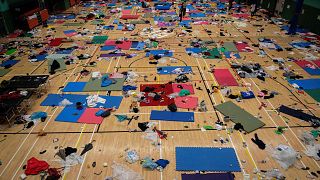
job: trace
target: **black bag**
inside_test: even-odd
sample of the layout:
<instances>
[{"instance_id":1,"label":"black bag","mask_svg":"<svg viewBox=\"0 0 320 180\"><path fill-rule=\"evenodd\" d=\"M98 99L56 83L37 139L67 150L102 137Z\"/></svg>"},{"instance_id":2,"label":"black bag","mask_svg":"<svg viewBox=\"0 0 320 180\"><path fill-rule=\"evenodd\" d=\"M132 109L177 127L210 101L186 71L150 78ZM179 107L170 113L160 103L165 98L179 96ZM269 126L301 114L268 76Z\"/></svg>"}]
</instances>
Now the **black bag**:
<instances>
[{"instance_id":1,"label":"black bag","mask_svg":"<svg viewBox=\"0 0 320 180\"><path fill-rule=\"evenodd\" d=\"M177 106L173 103L167 106L170 111L173 112L177 112Z\"/></svg>"},{"instance_id":2,"label":"black bag","mask_svg":"<svg viewBox=\"0 0 320 180\"><path fill-rule=\"evenodd\" d=\"M101 117L105 117L103 118L110 116L111 112L109 111L104 111L101 115Z\"/></svg>"}]
</instances>

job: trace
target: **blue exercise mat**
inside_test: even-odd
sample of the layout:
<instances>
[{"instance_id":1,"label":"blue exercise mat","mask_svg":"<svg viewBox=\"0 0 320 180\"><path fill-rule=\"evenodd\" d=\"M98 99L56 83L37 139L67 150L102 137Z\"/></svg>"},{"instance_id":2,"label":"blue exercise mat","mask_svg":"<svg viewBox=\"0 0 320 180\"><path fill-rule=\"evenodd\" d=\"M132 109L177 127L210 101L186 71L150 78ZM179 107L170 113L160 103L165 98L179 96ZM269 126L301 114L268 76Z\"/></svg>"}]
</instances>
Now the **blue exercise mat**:
<instances>
[{"instance_id":1,"label":"blue exercise mat","mask_svg":"<svg viewBox=\"0 0 320 180\"><path fill-rule=\"evenodd\" d=\"M68 82L68 83L64 88L62 91L63 92L83 92L83 90L87 82Z\"/></svg>"},{"instance_id":2,"label":"blue exercise mat","mask_svg":"<svg viewBox=\"0 0 320 180\"><path fill-rule=\"evenodd\" d=\"M303 68L305 71L311 75L320 75L320 69L319 68L313 69L314 68L310 68L306 67L308 68Z\"/></svg>"},{"instance_id":3,"label":"blue exercise mat","mask_svg":"<svg viewBox=\"0 0 320 180\"><path fill-rule=\"evenodd\" d=\"M86 108L84 108L81 110L76 109L76 107L65 107L56 118L55 121L64 122L74 122L74 123L78 121L81 116L84 112Z\"/></svg>"},{"instance_id":4,"label":"blue exercise mat","mask_svg":"<svg viewBox=\"0 0 320 180\"><path fill-rule=\"evenodd\" d=\"M116 46L102 46L100 50L103 51L107 51L116 49Z\"/></svg>"},{"instance_id":5,"label":"blue exercise mat","mask_svg":"<svg viewBox=\"0 0 320 180\"><path fill-rule=\"evenodd\" d=\"M193 21L191 20L182 20L179 24L180 26L189 27L191 22Z\"/></svg>"},{"instance_id":6,"label":"blue exercise mat","mask_svg":"<svg viewBox=\"0 0 320 180\"><path fill-rule=\"evenodd\" d=\"M296 84L303 89L307 90L312 89L320 89L320 79L304 79L300 80L289 80L287 81L291 84Z\"/></svg>"},{"instance_id":7,"label":"blue exercise mat","mask_svg":"<svg viewBox=\"0 0 320 180\"><path fill-rule=\"evenodd\" d=\"M139 50L140 51L144 49L145 43L143 42L139 42L136 48L136 50Z\"/></svg>"},{"instance_id":8,"label":"blue exercise mat","mask_svg":"<svg viewBox=\"0 0 320 180\"><path fill-rule=\"evenodd\" d=\"M132 41L131 48L135 49L136 48L138 47L139 41Z\"/></svg>"},{"instance_id":9,"label":"blue exercise mat","mask_svg":"<svg viewBox=\"0 0 320 180\"><path fill-rule=\"evenodd\" d=\"M178 68L183 68L184 70L185 71L179 74L187 74L192 73L192 68L189 66L164 66L160 67L157 67L157 73L160 74L177 74L172 72L172 71Z\"/></svg>"},{"instance_id":10,"label":"blue exercise mat","mask_svg":"<svg viewBox=\"0 0 320 180\"><path fill-rule=\"evenodd\" d=\"M179 112L163 111L159 111L153 110L151 111L150 120L155 120L170 121L187 122L194 122L194 113L192 112Z\"/></svg>"},{"instance_id":11,"label":"blue exercise mat","mask_svg":"<svg viewBox=\"0 0 320 180\"><path fill-rule=\"evenodd\" d=\"M117 30L122 30L124 26L122 24L118 24Z\"/></svg>"},{"instance_id":12,"label":"blue exercise mat","mask_svg":"<svg viewBox=\"0 0 320 180\"><path fill-rule=\"evenodd\" d=\"M108 26L104 26L103 29L109 30L113 30L114 28L115 27L110 25Z\"/></svg>"},{"instance_id":13,"label":"blue exercise mat","mask_svg":"<svg viewBox=\"0 0 320 180\"><path fill-rule=\"evenodd\" d=\"M165 4L157 5L155 7L156 10L169 10L171 8L171 4L167 3L169 4Z\"/></svg>"},{"instance_id":14,"label":"blue exercise mat","mask_svg":"<svg viewBox=\"0 0 320 180\"><path fill-rule=\"evenodd\" d=\"M39 105L44 106L59 106L59 104L62 100L67 99L74 104L68 106L76 106L74 105L78 102L80 102L85 106L87 106L87 102L86 98L89 96L85 95L67 94L60 95L62 94L49 94L45 100ZM123 97L121 96L98 96L104 99L106 99L106 101L103 105L103 103L97 103L96 107L113 108L111 107L119 108L120 105Z\"/></svg>"},{"instance_id":15,"label":"blue exercise mat","mask_svg":"<svg viewBox=\"0 0 320 180\"><path fill-rule=\"evenodd\" d=\"M176 147L176 170L179 171L208 171L231 172L240 172L241 170L234 148L228 148L198 147Z\"/></svg>"},{"instance_id":16,"label":"blue exercise mat","mask_svg":"<svg viewBox=\"0 0 320 180\"><path fill-rule=\"evenodd\" d=\"M65 29L64 34L68 34L75 33L77 31L73 30L66 30Z\"/></svg>"},{"instance_id":17,"label":"blue exercise mat","mask_svg":"<svg viewBox=\"0 0 320 180\"><path fill-rule=\"evenodd\" d=\"M149 57L151 55L161 55L163 57L171 57L173 56L173 52L168 50L150 50L150 51L146 53L146 57Z\"/></svg>"},{"instance_id":18,"label":"blue exercise mat","mask_svg":"<svg viewBox=\"0 0 320 180\"><path fill-rule=\"evenodd\" d=\"M0 65L1 67L10 66L11 67L18 63L20 60L5 60L7 61L3 61Z\"/></svg>"},{"instance_id":19,"label":"blue exercise mat","mask_svg":"<svg viewBox=\"0 0 320 180\"><path fill-rule=\"evenodd\" d=\"M119 20L118 19L114 19L113 24L118 24L119 22Z\"/></svg>"},{"instance_id":20,"label":"blue exercise mat","mask_svg":"<svg viewBox=\"0 0 320 180\"><path fill-rule=\"evenodd\" d=\"M203 13L191 13L190 12L189 17L194 18L205 17L207 16Z\"/></svg>"},{"instance_id":21,"label":"blue exercise mat","mask_svg":"<svg viewBox=\"0 0 320 180\"><path fill-rule=\"evenodd\" d=\"M44 61L46 58L48 54L40 54L36 56L37 61Z\"/></svg>"},{"instance_id":22,"label":"blue exercise mat","mask_svg":"<svg viewBox=\"0 0 320 180\"><path fill-rule=\"evenodd\" d=\"M202 52L201 48L186 48L186 52L189 53L189 52L196 53L201 53Z\"/></svg>"},{"instance_id":23,"label":"blue exercise mat","mask_svg":"<svg viewBox=\"0 0 320 180\"><path fill-rule=\"evenodd\" d=\"M293 42L288 44L296 48L307 48L311 45L313 44L309 42Z\"/></svg>"}]
</instances>

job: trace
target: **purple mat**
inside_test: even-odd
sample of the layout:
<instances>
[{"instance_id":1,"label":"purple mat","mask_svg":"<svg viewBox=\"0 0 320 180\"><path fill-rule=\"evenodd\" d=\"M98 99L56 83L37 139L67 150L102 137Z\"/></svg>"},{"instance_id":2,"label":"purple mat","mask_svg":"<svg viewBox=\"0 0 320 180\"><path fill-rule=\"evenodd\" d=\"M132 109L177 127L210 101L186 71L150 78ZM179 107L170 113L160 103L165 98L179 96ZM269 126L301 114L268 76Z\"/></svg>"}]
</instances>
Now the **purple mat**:
<instances>
[{"instance_id":1,"label":"purple mat","mask_svg":"<svg viewBox=\"0 0 320 180\"><path fill-rule=\"evenodd\" d=\"M210 173L206 174L181 174L182 180L234 180L234 177L232 173Z\"/></svg>"},{"instance_id":2,"label":"purple mat","mask_svg":"<svg viewBox=\"0 0 320 180\"><path fill-rule=\"evenodd\" d=\"M114 57L123 56L126 54L124 53L118 53L116 54L101 54L100 57Z\"/></svg>"}]
</instances>

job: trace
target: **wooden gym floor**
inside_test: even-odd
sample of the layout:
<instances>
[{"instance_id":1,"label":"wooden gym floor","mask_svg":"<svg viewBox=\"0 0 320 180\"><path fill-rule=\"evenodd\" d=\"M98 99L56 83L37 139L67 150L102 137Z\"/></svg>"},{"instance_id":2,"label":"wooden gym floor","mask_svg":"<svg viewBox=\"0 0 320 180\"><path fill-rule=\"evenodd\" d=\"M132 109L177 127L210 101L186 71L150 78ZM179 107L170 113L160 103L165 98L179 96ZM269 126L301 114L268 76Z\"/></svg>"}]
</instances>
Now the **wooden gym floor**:
<instances>
[{"instance_id":1,"label":"wooden gym floor","mask_svg":"<svg viewBox=\"0 0 320 180\"><path fill-rule=\"evenodd\" d=\"M230 33L231 37L219 37L219 28L215 25L193 25L192 33L180 38L175 36L182 28L176 28L174 35L162 38L158 49L165 49L174 50L174 58L179 59L178 63L172 64L168 61L165 65L185 65L192 66L194 74L189 76L192 82L204 90L196 90L195 94L200 100L204 99L208 108L208 112L195 112L195 123L173 122L158 122L157 128L168 133L168 140L160 140L161 145L159 150L143 137L144 132L130 132L137 128L137 122L149 121L149 114L152 109L161 109L165 107L140 107L139 120L133 122L128 126L124 123L117 122L114 116L107 117L101 125L55 122L55 118L63 108L59 107L43 107L39 105L47 95L33 101L29 114L35 111L46 111L49 116L45 122L41 122L30 128L21 131L24 125L16 125L0 132L0 159L3 163L0 167L0 179L17 179L24 172L23 167L31 157L47 161L51 167L61 167L58 163L54 161L55 146L82 148L86 144L94 140L94 147L85 157L84 163L71 168L70 172L64 175L64 179L102 179L113 174L111 166L113 162L124 164L139 173L146 179L161 179L168 180L181 178L181 172L175 171L175 146L216 147L235 147L243 172L235 173L237 179L243 179L243 174L250 174L251 178L262 179L262 174L255 173L255 169L266 170L277 168L289 179L305 179L309 172L320 170L319 163L303 154L306 147L298 138L301 133L312 129L309 124L298 119L284 115L279 115L273 110L282 104L301 109L306 109L303 105L299 103L292 93L309 106L313 113L320 116L319 106L311 97L297 93L282 76L282 71L266 71L277 79L282 85L269 78L264 82L254 78L238 79L239 84L250 83L251 87L230 87L234 92L252 90L257 94L261 89L276 90L281 94L270 100L256 98L242 101L237 104L255 116L261 116L261 120L267 125L247 135L236 131L229 134L226 130L218 131L214 130L202 132L199 128L205 125L213 125L221 114L214 111L213 104L218 104L230 100L219 93L208 94L206 89L217 83L212 73L208 72L210 64L229 69L235 75L230 67L228 59L214 60L190 57L185 51L185 47L189 47L190 39L196 37L204 40L223 41L229 41L246 40L255 51L251 53L240 53L242 58L236 61L241 63L252 62L259 62L264 68L273 64L271 57L289 57L288 51L278 52L274 50L263 49L269 54L265 57L259 57L257 52L258 48L252 47L251 43L257 43L260 37L274 38L281 47L289 47L288 43L299 38L286 36L276 25L272 25L261 19L257 20L252 19L243 30L250 31L244 35L232 24L226 24L222 27ZM89 75L82 77L79 72L84 69L84 65L90 62L97 61L97 67L86 67L88 71L115 72L118 67L120 72L131 70L141 75L136 84L144 84L143 75L147 75L150 83L167 82L174 79L175 75L157 75L155 65L149 64L144 51L126 51L130 53L137 53L136 57L129 59L122 57L99 61L100 50L99 45L86 45L84 40L90 40L89 36L73 37L75 41L88 47L84 50L76 50L76 54L88 53L94 57L68 66L67 71L50 76L50 85L47 93L61 93L59 87L64 86L68 82L84 81L89 79ZM292 167L287 170L283 170L276 161L269 156L266 150L260 150L251 140L255 132L266 144L274 147L280 144L291 146L302 154L300 161L301 167L305 166L311 169L308 171ZM141 157L149 156L155 159L161 158L168 159L170 163L163 172L144 170L139 163L131 164L126 163L123 156L126 148L135 149ZM16 75L35 74L47 74L47 62L29 63L27 57L28 49L25 49L26 54L17 59L23 60L13 67L12 71L0 79L3 80L9 79ZM103 30L103 35L108 35L110 40L125 37L131 40L146 40L142 37L130 37L131 33L117 30ZM128 114L131 98L124 98L116 114ZM65 37L63 31L73 28L55 24L50 26L56 28L55 37ZM291 61L286 63L306 78L312 77ZM41 41L45 39L47 28L38 28L42 30L39 37L34 39ZM282 135L278 135L274 132L278 126L288 127ZM116 14L104 20L106 25L111 24L120 14ZM265 31L257 34L257 28L252 24L263 24ZM95 26L87 22L81 28L95 30ZM229 139L229 143L222 144L213 141L220 138ZM150 25L138 25L133 32L139 32ZM77 6L68 10L68 12L80 11L83 7ZM294 48L295 58L303 58L299 51ZM37 135L42 129L48 135L41 137ZM262 102L268 103L266 108L258 109ZM73 43L63 43L60 47L69 47ZM90 95L97 94L103 95L107 92L91 92ZM29 179L40 179L39 175L27 177ZM208 35L204 29L212 30L212 34ZM94 162L98 163L95 169L90 165ZM111 95L121 95L121 92L112 92ZM234 123L228 122L226 127L232 127ZM44 150L48 151L42 155L38 153ZM59 142L53 142L54 138L58 138ZM108 167L103 167L103 163L108 163ZM138 11L135 6L133 12ZM157 81L153 82L156 75ZM100 176L95 174L101 172ZM154 21L150 18L151 24ZM249 36L252 42L248 41ZM2 39L3 42L9 39ZM266 159L266 163L261 162Z\"/></svg>"}]
</instances>

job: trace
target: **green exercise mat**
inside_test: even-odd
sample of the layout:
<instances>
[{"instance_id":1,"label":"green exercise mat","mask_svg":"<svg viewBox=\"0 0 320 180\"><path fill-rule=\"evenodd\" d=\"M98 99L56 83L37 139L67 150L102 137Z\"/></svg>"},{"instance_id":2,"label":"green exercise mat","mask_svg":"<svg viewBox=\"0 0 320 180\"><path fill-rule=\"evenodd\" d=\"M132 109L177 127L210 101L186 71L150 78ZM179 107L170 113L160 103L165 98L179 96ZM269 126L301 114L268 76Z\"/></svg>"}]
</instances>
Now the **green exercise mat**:
<instances>
[{"instance_id":1,"label":"green exercise mat","mask_svg":"<svg viewBox=\"0 0 320 180\"><path fill-rule=\"evenodd\" d=\"M0 77L2 77L11 71L11 69L0 69Z\"/></svg>"},{"instance_id":2,"label":"green exercise mat","mask_svg":"<svg viewBox=\"0 0 320 180\"><path fill-rule=\"evenodd\" d=\"M92 43L95 44L104 44L105 42L108 38L108 36L94 36L92 40Z\"/></svg>"},{"instance_id":3,"label":"green exercise mat","mask_svg":"<svg viewBox=\"0 0 320 180\"><path fill-rule=\"evenodd\" d=\"M104 24L106 23L102 20L93 20L91 23L93 25Z\"/></svg>"},{"instance_id":4,"label":"green exercise mat","mask_svg":"<svg viewBox=\"0 0 320 180\"><path fill-rule=\"evenodd\" d=\"M241 123L244 128L245 131L249 133L265 125L265 123L264 123L257 118L252 115L237 105L230 101L229 101L216 106L214 107L225 116L229 116L232 122L237 123Z\"/></svg>"},{"instance_id":5,"label":"green exercise mat","mask_svg":"<svg viewBox=\"0 0 320 180\"><path fill-rule=\"evenodd\" d=\"M83 24L84 23L74 22L68 22L70 23L66 23L62 26L82 26Z\"/></svg>"},{"instance_id":6,"label":"green exercise mat","mask_svg":"<svg viewBox=\"0 0 320 180\"><path fill-rule=\"evenodd\" d=\"M133 24L146 24L144 20L134 20L129 23Z\"/></svg>"},{"instance_id":7,"label":"green exercise mat","mask_svg":"<svg viewBox=\"0 0 320 180\"><path fill-rule=\"evenodd\" d=\"M304 90L305 92L315 100L318 102L320 102L320 89L311 89L309 90Z\"/></svg>"},{"instance_id":8,"label":"green exercise mat","mask_svg":"<svg viewBox=\"0 0 320 180\"><path fill-rule=\"evenodd\" d=\"M48 62L48 71L49 73L51 68L50 67L52 64L54 60L57 60L60 65L60 68L56 69L55 72L59 71L66 70L66 65L64 61L64 59L49 59L47 60Z\"/></svg>"},{"instance_id":9,"label":"green exercise mat","mask_svg":"<svg viewBox=\"0 0 320 180\"><path fill-rule=\"evenodd\" d=\"M122 91L123 86L125 79L126 78L117 78L114 80L118 81L114 84L112 84L110 85L105 87L101 87L101 85L102 79L95 78L91 78L86 84L83 90L84 92L101 91Z\"/></svg>"},{"instance_id":10,"label":"green exercise mat","mask_svg":"<svg viewBox=\"0 0 320 180\"><path fill-rule=\"evenodd\" d=\"M218 50L217 48L209 49L205 48L201 48L202 52L205 52L206 51L210 53L210 56L204 56L205 59L221 59L221 55Z\"/></svg>"},{"instance_id":11,"label":"green exercise mat","mask_svg":"<svg viewBox=\"0 0 320 180\"><path fill-rule=\"evenodd\" d=\"M234 43L232 42L224 42L224 43L223 47L227 50L225 51L234 52L239 52Z\"/></svg>"},{"instance_id":12,"label":"green exercise mat","mask_svg":"<svg viewBox=\"0 0 320 180\"><path fill-rule=\"evenodd\" d=\"M16 49L10 49L6 51L8 52L4 53L7 55L11 55L16 52Z\"/></svg>"}]
</instances>

